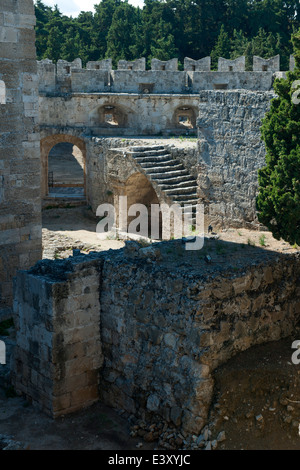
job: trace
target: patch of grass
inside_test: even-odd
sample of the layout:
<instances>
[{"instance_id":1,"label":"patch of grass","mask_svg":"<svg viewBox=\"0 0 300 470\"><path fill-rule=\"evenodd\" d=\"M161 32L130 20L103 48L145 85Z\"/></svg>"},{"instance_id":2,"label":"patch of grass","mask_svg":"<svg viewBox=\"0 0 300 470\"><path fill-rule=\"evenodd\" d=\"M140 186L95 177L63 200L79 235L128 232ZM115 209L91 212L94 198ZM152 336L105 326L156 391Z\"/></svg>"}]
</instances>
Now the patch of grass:
<instances>
[{"instance_id":1,"label":"patch of grass","mask_svg":"<svg viewBox=\"0 0 300 470\"><path fill-rule=\"evenodd\" d=\"M0 335L3 336L8 336L9 334L8 329L15 326L14 325L13 319L9 319L0 323Z\"/></svg>"},{"instance_id":2,"label":"patch of grass","mask_svg":"<svg viewBox=\"0 0 300 470\"><path fill-rule=\"evenodd\" d=\"M262 234L260 238L259 237L259 242L260 246L265 247L266 247L266 235Z\"/></svg>"},{"instance_id":3,"label":"patch of grass","mask_svg":"<svg viewBox=\"0 0 300 470\"><path fill-rule=\"evenodd\" d=\"M238 235L241 236L242 236L242 234L239 230L238 232Z\"/></svg>"},{"instance_id":4,"label":"patch of grass","mask_svg":"<svg viewBox=\"0 0 300 470\"><path fill-rule=\"evenodd\" d=\"M248 242L247 240L248 246L250 246L255 247L256 245L254 241L249 238L248 237Z\"/></svg>"}]
</instances>

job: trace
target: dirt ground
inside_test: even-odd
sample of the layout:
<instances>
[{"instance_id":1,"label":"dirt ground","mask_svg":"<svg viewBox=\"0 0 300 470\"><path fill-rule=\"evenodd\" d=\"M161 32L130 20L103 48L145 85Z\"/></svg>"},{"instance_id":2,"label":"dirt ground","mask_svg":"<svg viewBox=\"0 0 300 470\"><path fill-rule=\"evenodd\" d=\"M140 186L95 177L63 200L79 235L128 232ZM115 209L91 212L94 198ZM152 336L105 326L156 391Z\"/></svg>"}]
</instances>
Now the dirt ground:
<instances>
[{"instance_id":1,"label":"dirt ground","mask_svg":"<svg viewBox=\"0 0 300 470\"><path fill-rule=\"evenodd\" d=\"M92 251L103 251L111 249L121 249L124 245L124 240L114 240L110 234L104 239L99 239L96 232L97 220L88 208L84 207L75 207L73 208L57 208L45 209L43 212L43 243L45 248L49 248L49 244L60 246L64 240L68 240L65 244L66 247L71 240L75 245L77 244L82 246L83 251L87 252ZM234 244L238 247L242 245L260 248L269 251L285 253L292 253L298 251L298 247L293 247L281 240L279 241L275 239L270 232L244 229L235 229L231 228L222 230L216 232L218 240ZM71 251L65 254L69 256Z\"/></svg>"},{"instance_id":2,"label":"dirt ground","mask_svg":"<svg viewBox=\"0 0 300 470\"><path fill-rule=\"evenodd\" d=\"M218 444L217 450L270 450L289 449L300 450L300 391L300 365L293 365L291 361L293 341L298 339L295 331L295 337L276 342L258 346L240 354L215 371L215 391L210 413L210 431L212 442L220 432L225 431L225 440ZM0 435L7 435L29 449L68 450L118 450L155 449L157 443L146 443L140 438L130 437L130 422L121 414L98 403L86 410L60 418L54 421L40 412L22 398L14 396L12 390L2 385L0 380ZM53 258L70 256L73 248L80 248L85 252L99 250L118 249L124 246L124 241L111 239L99 240L95 231L96 222L86 208L76 208L43 210L43 235L44 253L52 253ZM284 253L297 251L284 242L275 240L269 232L230 229L217 234L219 240L232 245L245 246L251 261L251 249L268 250ZM10 329L10 339L13 345L14 337L14 330Z\"/></svg>"},{"instance_id":3,"label":"dirt ground","mask_svg":"<svg viewBox=\"0 0 300 470\"><path fill-rule=\"evenodd\" d=\"M215 371L215 393L210 416L211 428L216 436L221 430L225 431L226 439L217 449L236 450L300 450L300 365L292 365L291 358L295 350L291 348L293 341L298 338L293 337L279 341L253 347L235 357Z\"/></svg>"}]
</instances>

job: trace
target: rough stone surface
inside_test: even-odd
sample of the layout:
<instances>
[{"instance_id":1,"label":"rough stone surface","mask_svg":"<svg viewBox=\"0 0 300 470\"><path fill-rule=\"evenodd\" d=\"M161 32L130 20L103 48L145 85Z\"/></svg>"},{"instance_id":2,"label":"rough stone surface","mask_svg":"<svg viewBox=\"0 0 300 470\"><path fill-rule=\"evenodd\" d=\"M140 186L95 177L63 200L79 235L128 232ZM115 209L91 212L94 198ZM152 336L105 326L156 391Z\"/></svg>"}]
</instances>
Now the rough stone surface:
<instances>
[{"instance_id":1,"label":"rough stone surface","mask_svg":"<svg viewBox=\"0 0 300 470\"><path fill-rule=\"evenodd\" d=\"M42 251L41 238L40 162L40 138L38 130L38 82L35 47L34 48L35 37L34 30L35 20L33 4L32 0L5 0L0 7L0 78L2 85L2 99L0 99L0 240L0 315L2 319L10 315L10 311L12 304L12 281L17 269L26 269L33 265L41 256Z\"/></svg>"},{"instance_id":2,"label":"rough stone surface","mask_svg":"<svg viewBox=\"0 0 300 470\"><path fill-rule=\"evenodd\" d=\"M14 380L17 391L27 395L50 414L55 416L78 409L100 398L107 405L120 409L146 422L147 426L164 422L168 428L175 429L175 440L179 433L199 435L206 422L213 391L212 371L237 353L257 344L278 339L291 334L296 323L299 311L299 294L294 280L299 278L299 262L296 256L271 254L262 260L260 252L253 252L252 266L245 271L246 265L233 268L222 264L211 266L202 261L192 265L185 263L176 271L170 260L170 250L181 251L177 241L155 245L162 253L161 261L148 263L141 250L141 256L127 257L122 250L72 257L64 261L43 261L29 271L18 273L15 306L17 333Z\"/></svg>"},{"instance_id":3,"label":"rough stone surface","mask_svg":"<svg viewBox=\"0 0 300 470\"><path fill-rule=\"evenodd\" d=\"M217 92L200 92L200 98L201 102L199 116L197 123L199 142L199 159L203 167L198 176L198 185L202 201L208 205L207 209L212 225L221 227L258 224L256 216L256 198L258 187L257 170L265 165L265 148L260 136L260 128L262 120L269 107L270 100L275 96L272 92L255 92L237 91L227 92L219 91Z\"/></svg>"}]
</instances>

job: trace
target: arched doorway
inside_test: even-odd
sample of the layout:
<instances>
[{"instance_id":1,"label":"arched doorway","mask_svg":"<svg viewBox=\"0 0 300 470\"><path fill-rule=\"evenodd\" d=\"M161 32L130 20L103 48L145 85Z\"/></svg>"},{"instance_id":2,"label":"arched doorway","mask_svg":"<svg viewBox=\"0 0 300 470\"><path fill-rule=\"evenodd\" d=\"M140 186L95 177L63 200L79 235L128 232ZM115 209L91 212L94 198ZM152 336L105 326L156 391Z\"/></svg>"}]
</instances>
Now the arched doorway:
<instances>
[{"instance_id":1,"label":"arched doorway","mask_svg":"<svg viewBox=\"0 0 300 470\"><path fill-rule=\"evenodd\" d=\"M78 147L70 143L66 142L56 144L50 151L48 157L48 195L56 197L62 196L63 197L84 197L84 161L82 153Z\"/></svg>"},{"instance_id":2,"label":"arched doorway","mask_svg":"<svg viewBox=\"0 0 300 470\"><path fill-rule=\"evenodd\" d=\"M54 135L41 140L42 177L42 197L69 198L84 199L86 194L86 150L84 141L76 137L65 135Z\"/></svg>"},{"instance_id":3,"label":"arched doorway","mask_svg":"<svg viewBox=\"0 0 300 470\"><path fill-rule=\"evenodd\" d=\"M152 237L153 233L152 227L157 227L157 238L161 238L161 232L162 220L160 211L155 211L152 206L155 205L157 209L159 205L159 199L151 183L144 174L137 172L130 176L125 183L122 192L127 198L127 206L128 212L126 224L129 233L133 233L137 235ZM142 214L136 205L143 205L145 208L143 212L146 216L143 224L142 219ZM144 226L146 233L142 230Z\"/></svg>"}]
</instances>

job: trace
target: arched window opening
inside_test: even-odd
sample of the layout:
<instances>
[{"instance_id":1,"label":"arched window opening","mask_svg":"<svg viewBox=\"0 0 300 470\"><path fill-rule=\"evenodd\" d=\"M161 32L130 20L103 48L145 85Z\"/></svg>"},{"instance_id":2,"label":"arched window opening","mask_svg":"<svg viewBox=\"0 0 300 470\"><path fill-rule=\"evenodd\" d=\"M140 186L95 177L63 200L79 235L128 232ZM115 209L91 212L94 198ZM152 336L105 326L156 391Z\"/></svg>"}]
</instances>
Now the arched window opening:
<instances>
[{"instance_id":1,"label":"arched window opening","mask_svg":"<svg viewBox=\"0 0 300 470\"><path fill-rule=\"evenodd\" d=\"M117 128L117 127L121 128L126 127L127 115L122 108L113 104L106 104L108 105L101 106L98 110L98 116L93 117L92 121L92 125L96 125L100 127L109 128Z\"/></svg>"},{"instance_id":2,"label":"arched window opening","mask_svg":"<svg viewBox=\"0 0 300 470\"><path fill-rule=\"evenodd\" d=\"M185 130L195 129L196 125L196 119L194 109L188 106L183 106L179 108L178 107L175 113L175 123L177 128L187 129Z\"/></svg>"}]
</instances>

